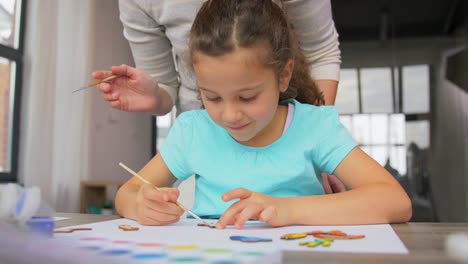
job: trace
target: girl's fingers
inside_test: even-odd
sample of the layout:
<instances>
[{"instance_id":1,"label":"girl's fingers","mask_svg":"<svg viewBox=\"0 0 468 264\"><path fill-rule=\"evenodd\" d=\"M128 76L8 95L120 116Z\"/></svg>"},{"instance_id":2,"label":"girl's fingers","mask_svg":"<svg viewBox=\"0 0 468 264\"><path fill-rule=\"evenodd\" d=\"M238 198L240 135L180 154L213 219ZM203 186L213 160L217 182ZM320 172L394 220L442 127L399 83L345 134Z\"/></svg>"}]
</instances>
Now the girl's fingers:
<instances>
[{"instance_id":1,"label":"girl's fingers","mask_svg":"<svg viewBox=\"0 0 468 264\"><path fill-rule=\"evenodd\" d=\"M180 217L178 216L167 215L157 212L154 211L149 208L144 208L142 212L141 213L142 217L141 218L138 222L141 224L146 225L165 225L174 223L178 221L179 221Z\"/></svg>"},{"instance_id":2,"label":"girl's fingers","mask_svg":"<svg viewBox=\"0 0 468 264\"><path fill-rule=\"evenodd\" d=\"M169 202L176 203L180 193L178 189L176 188L160 188L167 193L167 201Z\"/></svg>"},{"instance_id":3,"label":"girl's fingers","mask_svg":"<svg viewBox=\"0 0 468 264\"><path fill-rule=\"evenodd\" d=\"M238 213L236 222L235 223L236 228L241 229L244 225L249 219L258 219L258 215L262 212L263 208L264 207L260 204L256 203L253 203L249 204Z\"/></svg>"},{"instance_id":4,"label":"girl's fingers","mask_svg":"<svg viewBox=\"0 0 468 264\"><path fill-rule=\"evenodd\" d=\"M141 190L143 195L144 199L148 201L146 205L150 207L154 210L160 211L161 212L165 212L176 215L181 215L184 211L177 205L174 203L178 200L179 191L174 188L163 188L158 191L154 186L150 185L143 185Z\"/></svg>"},{"instance_id":5,"label":"girl's fingers","mask_svg":"<svg viewBox=\"0 0 468 264\"><path fill-rule=\"evenodd\" d=\"M159 204L147 204L142 206L144 206L145 215L146 215L154 219L157 219L160 223L164 224L165 223L174 221L175 219L179 219L180 215L181 215L180 210L175 204L169 204L175 207L169 209L165 208L165 205L159 206L157 205Z\"/></svg>"},{"instance_id":6,"label":"girl's fingers","mask_svg":"<svg viewBox=\"0 0 468 264\"><path fill-rule=\"evenodd\" d=\"M165 196L166 192L158 191L153 185L147 184L145 184L141 186L141 190L144 198L149 200L156 201L165 201L164 198L164 194Z\"/></svg>"},{"instance_id":7,"label":"girl's fingers","mask_svg":"<svg viewBox=\"0 0 468 264\"><path fill-rule=\"evenodd\" d=\"M261 212L259 217L259 221L264 222L270 225L274 226L272 222L277 213L275 208L273 206L269 206Z\"/></svg>"},{"instance_id":8,"label":"girl's fingers","mask_svg":"<svg viewBox=\"0 0 468 264\"><path fill-rule=\"evenodd\" d=\"M156 219L154 219L150 217L146 214L145 215L143 212L142 217L139 218L137 222L142 225L161 225L161 223Z\"/></svg>"},{"instance_id":9,"label":"girl's fingers","mask_svg":"<svg viewBox=\"0 0 468 264\"><path fill-rule=\"evenodd\" d=\"M231 205L222 215L218 221L216 225L217 228L221 229L225 228L226 225L235 223L239 214L243 209L245 206L245 202L244 204L241 200Z\"/></svg>"},{"instance_id":10,"label":"girl's fingers","mask_svg":"<svg viewBox=\"0 0 468 264\"><path fill-rule=\"evenodd\" d=\"M183 214L184 210L181 209L177 204L170 202L160 202L148 200L145 200L144 205L145 206L150 209L156 212L158 212L164 214L175 215L179 216Z\"/></svg>"},{"instance_id":11,"label":"girl's fingers","mask_svg":"<svg viewBox=\"0 0 468 264\"><path fill-rule=\"evenodd\" d=\"M222 200L226 202L236 199L241 199L241 200L249 198L252 194L252 192L244 188L237 188L233 190L227 192L222 195Z\"/></svg>"}]
</instances>

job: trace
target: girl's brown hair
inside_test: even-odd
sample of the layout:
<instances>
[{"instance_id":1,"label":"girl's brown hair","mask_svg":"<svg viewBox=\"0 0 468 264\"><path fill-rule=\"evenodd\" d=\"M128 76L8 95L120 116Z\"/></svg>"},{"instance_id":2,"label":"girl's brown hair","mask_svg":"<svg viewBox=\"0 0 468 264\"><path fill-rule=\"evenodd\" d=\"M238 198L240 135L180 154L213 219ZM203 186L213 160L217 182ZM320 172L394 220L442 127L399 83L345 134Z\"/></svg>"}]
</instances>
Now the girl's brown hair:
<instances>
[{"instance_id":1,"label":"girl's brown hair","mask_svg":"<svg viewBox=\"0 0 468 264\"><path fill-rule=\"evenodd\" d=\"M261 45L267 48L266 64L272 67L279 78L289 58L294 61L294 68L288 89L280 94L280 100L295 98L298 102L319 105L324 104L323 96L310 76L308 66L301 51L293 29L280 7L270 0L209 0L203 4L194 21L190 34L189 46L192 59L195 52L200 52L209 56L220 56L234 51L239 48L252 48Z\"/></svg>"}]
</instances>

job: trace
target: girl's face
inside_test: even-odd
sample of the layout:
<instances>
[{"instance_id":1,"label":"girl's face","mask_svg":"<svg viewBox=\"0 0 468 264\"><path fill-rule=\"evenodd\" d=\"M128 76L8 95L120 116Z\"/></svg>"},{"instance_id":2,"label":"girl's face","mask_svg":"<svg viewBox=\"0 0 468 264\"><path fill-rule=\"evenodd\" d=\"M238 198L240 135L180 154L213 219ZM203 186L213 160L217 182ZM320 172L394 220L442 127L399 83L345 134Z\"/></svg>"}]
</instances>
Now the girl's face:
<instances>
[{"instance_id":1,"label":"girl's face","mask_svg":"<svg viewBox=\"0 0 468 264\"><path fill-rule=\"evenodd\" d=\"M194 67L203 103L209 115L215 123L224 128L234 139L242 144L252 146L266 145L271 143L279 137L273 138L284 126L284 116L277 111L280 91L286 90L290 77L283 73L279 81L273 69L260 63L262 51L256 48L249 49L240 49L226 55L214 57L198 53L194 54Z\"/></svg>"}]
</instances>

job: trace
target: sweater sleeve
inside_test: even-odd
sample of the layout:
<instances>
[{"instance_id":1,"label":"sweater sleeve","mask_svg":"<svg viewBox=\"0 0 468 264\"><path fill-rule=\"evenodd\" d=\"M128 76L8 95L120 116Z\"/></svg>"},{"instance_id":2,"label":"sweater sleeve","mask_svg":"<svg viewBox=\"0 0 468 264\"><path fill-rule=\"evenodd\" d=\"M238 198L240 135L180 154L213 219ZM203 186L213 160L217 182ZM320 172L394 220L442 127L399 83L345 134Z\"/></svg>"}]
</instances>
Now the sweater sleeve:
<instances>
[{"instance_id":1,"label":"sweater sleeve","mask_svg":"<svg viewBox=\"0 0 468 264\"><path fill-rule=\"evenodd\" d=\"M165 27L159 24L154 17L154 12L150 10L146 10L143 1L137 0L119 0L120 18L124 28L123 33L129 43L136 66L144 71L156 80L161 88L166 90L171 97L174 104L176 99L179 83L176 70L173 59L172 46L165 33Z\"/></svg>"},{"instance_id":2,"label":"sweater sleeve","mask_svg":"<svg viewBox=\"0 0 468 264\"><path fill-rule=\"evenodd\" d=\"M311 75L315 80L339 80L341 59L341 53L339 47L338 34L336 30L332 16L331 4L330 0L283 0L283 7L289 19L293 25L299 41L300 45L310 69Z\"/></svg>"}]
</instances>

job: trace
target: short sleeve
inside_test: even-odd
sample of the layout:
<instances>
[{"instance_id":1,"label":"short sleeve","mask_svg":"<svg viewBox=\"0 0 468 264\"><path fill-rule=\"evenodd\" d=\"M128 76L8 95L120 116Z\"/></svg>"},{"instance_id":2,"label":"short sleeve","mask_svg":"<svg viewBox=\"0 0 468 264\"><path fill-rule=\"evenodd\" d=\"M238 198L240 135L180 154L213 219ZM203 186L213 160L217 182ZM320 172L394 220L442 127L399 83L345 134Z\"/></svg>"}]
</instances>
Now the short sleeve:
<instances>
[{"instance_id":1,"label":"short sleeve","mask_svg":"<svg viewBox=\"0 0 468 264\"><path fill-rule=\"evenodd\" d=\"M187 112L182 114L176 119L160 149L160 155L173 175L180 180L185 180L193 174L189 162L189 158L191 154L191 145L193 137L193 117L190 112Z\"/></svg>"},{"instance_id":2,"label":"short sleeve","mask_svg":"<svg viewBox=\"0 0 468 264\"><path fill-rule=\"evenodd\" d=\"M357 144L347 129L341 124L336 107L320 107L324 109L324 116L321 122L319 129L323 130L322 136L316 162L321 170L332 175L336 168L341 162Z\"/></svg>"}]
</instances>

